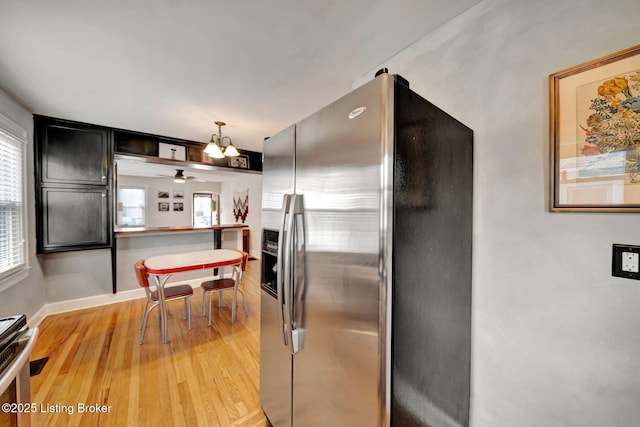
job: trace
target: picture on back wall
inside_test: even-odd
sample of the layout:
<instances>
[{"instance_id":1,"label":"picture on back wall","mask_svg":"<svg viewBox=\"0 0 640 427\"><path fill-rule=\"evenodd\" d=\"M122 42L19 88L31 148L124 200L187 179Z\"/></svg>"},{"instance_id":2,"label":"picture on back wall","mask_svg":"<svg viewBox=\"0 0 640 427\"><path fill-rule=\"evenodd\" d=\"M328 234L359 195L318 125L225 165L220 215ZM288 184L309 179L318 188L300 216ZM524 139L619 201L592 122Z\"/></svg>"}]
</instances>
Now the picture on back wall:
<instances>
[{"instance_id":1,"label":"picture on back wall","mask_svg":"<svg viewBox=\"0 0 640 427\"><path fill-rule=\"evenodd\" d=\"M551 184L550 211L625 212L640 212L640 45L551 75L550 83Z\"/></svg>"}]
</instances>

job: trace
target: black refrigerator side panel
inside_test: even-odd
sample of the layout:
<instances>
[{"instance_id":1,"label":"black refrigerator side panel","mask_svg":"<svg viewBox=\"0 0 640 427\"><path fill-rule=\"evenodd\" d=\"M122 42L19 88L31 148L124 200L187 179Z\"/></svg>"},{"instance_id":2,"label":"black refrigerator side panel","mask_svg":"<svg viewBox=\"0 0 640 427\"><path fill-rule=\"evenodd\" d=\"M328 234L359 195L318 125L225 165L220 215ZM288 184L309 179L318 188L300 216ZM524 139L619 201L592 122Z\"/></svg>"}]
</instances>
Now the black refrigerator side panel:
<instances>
[{"instance_id":1,"label":"black refrigerator side panel","mask_svg":"<svg viewBox=\"0 0 640 427\"><path fill-rule=\"evenodd\" d=\"M470 397L472 211L473 165L473 134L471 130L401 84L396 82L395 99L394 220L392 318L392 405L391 424L395 426L469 426Z\"/></svg>"}]
</instances>

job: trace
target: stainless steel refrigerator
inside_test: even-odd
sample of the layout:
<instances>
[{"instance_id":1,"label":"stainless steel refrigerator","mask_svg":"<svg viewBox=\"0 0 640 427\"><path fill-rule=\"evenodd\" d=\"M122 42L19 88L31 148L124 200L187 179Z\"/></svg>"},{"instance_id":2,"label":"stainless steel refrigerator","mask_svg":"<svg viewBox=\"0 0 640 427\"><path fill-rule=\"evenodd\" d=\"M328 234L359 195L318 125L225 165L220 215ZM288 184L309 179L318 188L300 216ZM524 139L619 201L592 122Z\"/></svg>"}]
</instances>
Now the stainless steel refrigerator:
<instances>
[{"instance_id":1,"label":"stainless steel refrigerator","mask_svg":"<svg viewBox=\"0 0 640 427\"><path fill-rule=\"evenodd\" d=\"M467 426L469 422L471 318L472 189L473 131L410 90L407 80L384 72L371 81L264 142L263 197L260 400L266 416L274 426Z\"/></svg>"}]
</instances>

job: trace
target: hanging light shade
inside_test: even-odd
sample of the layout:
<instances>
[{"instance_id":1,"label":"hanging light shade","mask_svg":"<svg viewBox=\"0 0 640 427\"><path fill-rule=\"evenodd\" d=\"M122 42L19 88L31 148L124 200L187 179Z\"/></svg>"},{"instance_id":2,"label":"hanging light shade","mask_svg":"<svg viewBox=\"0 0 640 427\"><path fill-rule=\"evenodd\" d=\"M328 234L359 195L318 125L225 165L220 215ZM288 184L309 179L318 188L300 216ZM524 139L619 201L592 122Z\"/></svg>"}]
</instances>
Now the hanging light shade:
<instances>
[{"instance_id":1,"label":"hanging light shade","mask_svg":"<svg viewBox=\"0 0 640 427\"><path fill-rule=\"evenodd\" d=\"M229 144L226 147L223 152L224 156L230 157L234 157L239 156L240 153L239 153L230 140Z\"/></svg>"},{"instance_id":2,"label":"hanging light shade","mask_svg":"<svg viewBox=\"0 0 640 427\"><path fill-rule=\"evenodd\" d=\"M235 147L233 146L231 138L227 136L222 137L221 131L221 127L227 124L221 121L216 121L215 123L218 127L218 134L216 135L215 133L211 135L211 139L204 151L208 155L214 158L220 159L226 157L234 157L239 155L239 153ZM225 148L224 143L225 139L228 140L228 144Z\"/></svg>"},{"instance_id":3,"label":"hanging light shade","mask_svg":"<svg viewBox=\"0 0 640 427\"><path fill-rule=\"evenodd\" d=\"M204 151L205 153L211 157L215 158L220 159L225 157L220 147L217 142L212 139L208 144Z\"/></svg>"}]
</instances>

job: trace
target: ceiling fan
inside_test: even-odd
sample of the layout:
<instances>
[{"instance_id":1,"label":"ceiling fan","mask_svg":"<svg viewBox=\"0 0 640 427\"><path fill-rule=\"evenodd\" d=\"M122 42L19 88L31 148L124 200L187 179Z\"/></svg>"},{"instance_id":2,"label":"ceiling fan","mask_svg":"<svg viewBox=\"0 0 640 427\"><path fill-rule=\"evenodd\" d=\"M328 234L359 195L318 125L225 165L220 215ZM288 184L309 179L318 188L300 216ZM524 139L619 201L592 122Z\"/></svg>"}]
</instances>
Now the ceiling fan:
<instances>
[{"instance_id":1,"label":"ceiling fan","mask_svg":"<svg viewBox=\"0 0 640 427\"><path fill-rule=\"evenodd\" d=\"M190 180L198 182L207 182L204 180L196 178L198 177L192 176L185 176L183 172L185 171L182 169L176 169L176 174L172 176L171 175L167 175L157 174L157 176L174 178L172 180L176 183L184 183L188 180Z\"/></svg>"}]
</instances>

